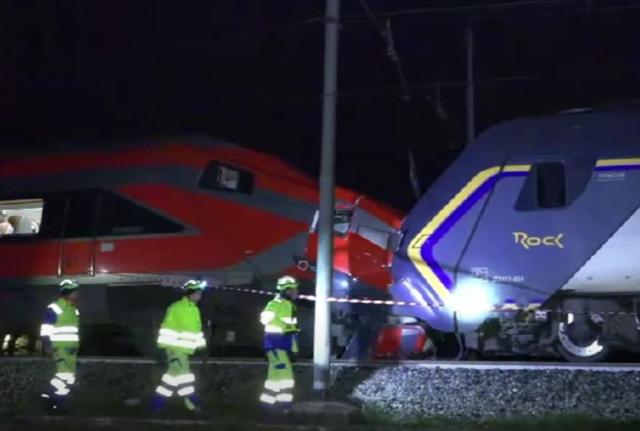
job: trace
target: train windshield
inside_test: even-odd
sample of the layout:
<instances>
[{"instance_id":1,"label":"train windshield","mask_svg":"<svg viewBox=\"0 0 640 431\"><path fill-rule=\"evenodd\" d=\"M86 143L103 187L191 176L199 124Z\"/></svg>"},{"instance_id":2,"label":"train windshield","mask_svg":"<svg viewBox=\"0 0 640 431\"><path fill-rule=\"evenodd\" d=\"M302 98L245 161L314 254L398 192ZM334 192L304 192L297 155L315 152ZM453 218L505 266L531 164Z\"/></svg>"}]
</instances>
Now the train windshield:
<instances>
[{"instance_id":1,"label":"train windshield","mask_svg":"<svg viewBox=\"0 0 640 431\"><path fill-rule=\"evenodd\" d=\"M347 234L350 228L354 210L350 208L337 208L334 210L333 219L334 233L339 236L343 236ZM316 211L310 228L310 233L315 233L317 230L319 215L319 211Z\"/></svg>"}]
</instances>

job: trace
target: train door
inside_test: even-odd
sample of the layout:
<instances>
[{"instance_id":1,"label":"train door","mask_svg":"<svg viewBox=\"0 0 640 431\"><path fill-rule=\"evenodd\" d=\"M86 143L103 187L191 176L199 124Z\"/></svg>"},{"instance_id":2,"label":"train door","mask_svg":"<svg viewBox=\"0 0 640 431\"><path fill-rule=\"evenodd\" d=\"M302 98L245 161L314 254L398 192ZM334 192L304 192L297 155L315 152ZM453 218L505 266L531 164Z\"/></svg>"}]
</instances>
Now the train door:
<instances>
[{"instance_id":1,"label":"train door","mask_svg":"<svg viewBox=\"0 0 640 431\"><path fill-rule=\"evenodd\" d=\"M71 276L95 276L95 247L96 211L97 195L95 191L88 190L70 193L66 196L63 219L63 232L60 243L58 274L60 277Z\"/></svg>"}]
</instances>

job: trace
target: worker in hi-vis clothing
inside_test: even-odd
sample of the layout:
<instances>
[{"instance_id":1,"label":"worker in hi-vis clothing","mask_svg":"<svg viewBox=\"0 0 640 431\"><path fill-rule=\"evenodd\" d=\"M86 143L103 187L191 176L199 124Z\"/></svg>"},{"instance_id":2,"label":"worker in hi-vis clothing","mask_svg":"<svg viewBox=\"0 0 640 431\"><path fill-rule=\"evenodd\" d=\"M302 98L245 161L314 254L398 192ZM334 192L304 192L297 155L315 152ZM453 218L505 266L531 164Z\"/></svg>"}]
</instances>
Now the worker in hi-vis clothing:
<instances>
[{"instance_id":1,"label":"worker in hi-vis clothing","mask_svg":"<svg viewBox=\"0 0 640 431\"><path fill-rule=\"evenodd\" d=\"M189 280L182 287L183 297L171 305L167 310L159 332L158 341L158 346L165 350L168 368L162 377L152 401L152 410L157 413L161 411L169 398L175 394L183 399L185 407L190 411L196 411L201 404L195 390L195 375L190 371L189 358L196 350L206 348L206 343L202 328L200 312L197 305L206 286L206 281Z\"/></svg>"},{"instance_id":2,"label":"worker in hi-vis clothing","mask_svg":"<svg viewBox=\"0 0 640 431\"><path fill-rule=\"evenodd\" d=\"M76 306L79 296L78 290L79 286L75 281L66 279L59 284L59 298L47 306L40 332L44 351L47 356L52 356L55 362L55 374L49 383L49 388L41 394L49 410L54 413L61 413L65 411L65 401L76 379L76 361L79 343L79 312Z\"/></svg>"},{"instance_id":3,"label":"worker in hi-vis clothing","mask_svg":"<svg viewBox=\"0 0 640 431\"><path fill-rule=\"evenodd\" d=\"M298 352L297 335L299 331L297 323L295 300L298 296L298 281L292 276L283 276L277 280L277 289L278 293L275 298L268 303L260 316L260 321L264 326L264 348L268 363L268 373L263 392L260 397L260 401L265 407L274 408L284 413L289 413L293 400L294 377L291 362L291 355Z\"/></svg>"}]
</instances>

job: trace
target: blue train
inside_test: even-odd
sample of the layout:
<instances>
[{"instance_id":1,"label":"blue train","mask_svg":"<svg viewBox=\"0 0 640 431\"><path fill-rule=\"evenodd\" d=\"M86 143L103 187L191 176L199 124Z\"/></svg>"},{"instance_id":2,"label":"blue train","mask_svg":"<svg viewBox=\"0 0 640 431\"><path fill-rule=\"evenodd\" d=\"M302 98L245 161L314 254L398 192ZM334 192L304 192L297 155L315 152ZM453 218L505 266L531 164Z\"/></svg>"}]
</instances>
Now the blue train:
<instances>
[{"instance_id":1,"label":"blue train","mask_svg":"<svg viewBox=\"0 0 640 431\"><path fill-rule=\"evenodd\" d=\"M614 350L640 350L640 322L637 315L640 286L640 109L613 110L578 110L547 117L518 119L494 126L485 132L457 158L410 212L402 227L402 238L393 262L392 296L397 300L414 302L418 305L395 307L392 314L426 323L431 330L460 334L464 348L484 354L552 355L578 362L603 361Z\"/></svg>"}]
</instances>

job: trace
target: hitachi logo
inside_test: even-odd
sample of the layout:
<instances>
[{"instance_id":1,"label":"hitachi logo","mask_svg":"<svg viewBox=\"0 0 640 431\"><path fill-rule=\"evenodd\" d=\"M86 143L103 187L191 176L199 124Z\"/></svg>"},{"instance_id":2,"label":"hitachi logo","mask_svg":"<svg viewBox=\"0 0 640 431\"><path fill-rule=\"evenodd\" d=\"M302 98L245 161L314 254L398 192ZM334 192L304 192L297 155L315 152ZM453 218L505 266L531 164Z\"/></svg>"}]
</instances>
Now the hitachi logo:
<instances>
[{"instance_id":1,"label":"hitachi logo","mask_svg":"<svg viewBox=\"0 0 640 431\"><path fill-rule=\"evenodd\" d=\"M546 237L531 236L526 233L522 232L513 232L515 243L523 246L527 250L531 248L531 247L544 246L564 248L562 242L563 236L563 232L555 236L544 236Z\"/></svg>"}]
</instances>

